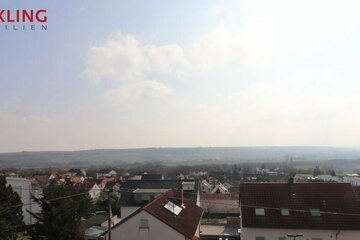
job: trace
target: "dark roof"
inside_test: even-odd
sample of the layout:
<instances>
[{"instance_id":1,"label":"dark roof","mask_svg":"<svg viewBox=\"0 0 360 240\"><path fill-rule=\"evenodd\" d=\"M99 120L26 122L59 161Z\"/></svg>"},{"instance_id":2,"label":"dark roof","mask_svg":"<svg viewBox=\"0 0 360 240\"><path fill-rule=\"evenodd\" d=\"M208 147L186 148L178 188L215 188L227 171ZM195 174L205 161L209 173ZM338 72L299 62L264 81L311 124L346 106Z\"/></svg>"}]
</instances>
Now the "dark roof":
<instances>
[{"instance_id":1,"label":"dark roof","mask_svg":"<svg viewBox=\"0 0 360 240\"><path fill-rule=\"evenodd\" d=\"M226 177L226 172L222 171L212 171L211 173L210 171L209 177L212 177L220 179L225 179Z\"/></svg>"},{"instance_id":2,"label":"dark roof","mask_svg":"<svg viewBox=\"0 0 360 240\"><path fill-rule=\"evenodd\" d=\"M108 214L101 214L92 216L91 217L86 219L81 222L82 226L87 229L88 228L94 226L101 226L101 224L108 220Z\"/></svg>"},{"instance_id":3,"label":"dark roof","mask_svg":"<svg viewBox=\"0 0 360 240\"><path fill-rule=\"evenodd\" d=\"M201 194L200 199L203 200L207 200L211 201L212 200L237 200L239 199L239 195L235 193L236 194L232 193L233 194L229 193L231 194Z\"/></svg>"},{"instance_id":4,"label":"dark roof","mask_svg":"<svg viewBox=\"0 0 360 240\"><path fill-rule=\"evenodd\" d=\"M182 182L195 182L194 190L188 191L184 191L184 197L188 198L195 204L197 200L198 186L198 180L127 180L121 188L122 192L120 199L120 206L144 206L149 202L144 202L140 203L136 202L134 196L135 194L131 192L138 189L175 189L179 190L182 186Z\"/></svg>"},{"instance_id":5,"label":"dark roof","mask_svg":"<svg viewBox=\"0 0 360 240\"><path fill-rule=\"evenodd\" d=\"M346 230L360 230L360 202L352 186L346 183L297 183L293 184L283 183L241 183L239 189L239 196L241 204L242 222L243 227L276 228L311 229ZM265 211L265 216L255 216L255 206L264 207ZM321 216L315 217L310 215L310 209L319 209L321 212ZM290 216L282 216L280 208L286 208L290 209ZM329 214L329 212L336 213L346 213L344 214ZM301 211L292 211L292 209L299 210Z\"/></svg>"},{"instance_id":6,"label":"dark roof","mask_svg":"<svg viewBox=\"0 0 360 240\"><path fill-rule=\"evenodd\" d=\"M177 191L168 191L157 198L145 206L139 209L125 218L119 223L114 226L114 228L119 225L125 222L129 219L137 214L142 211L146 211L147 212L188 238L193 239L198 239L195 235L198 226L202 217L203 209L199 207L191 201L185 198L183 202L185 206L182 210L177 216L168 210L164 208L164 205L170 201L174 203L179 206L181 206L181 193Z\"/></svg>"},{"instance_id":7,"label":"dark roof","mask_svg":"<svg viewBox=\"0 0 360 240\"><path fill-rule=\"evenodd\" d=\"M162 178L162 174L143 174L141 178L141 180L161 180Z\"/></svg>"},{"instance_id":8,"label":"dark roof","mask_svg":"<svg viewBox=\"0 0 360 240\"><path fill-rule=\"evenodd\" d=\"M110 169L100 169L100 170L95 173L98 173L107 174L112 170Z\"/></svg>"}]
</instances>

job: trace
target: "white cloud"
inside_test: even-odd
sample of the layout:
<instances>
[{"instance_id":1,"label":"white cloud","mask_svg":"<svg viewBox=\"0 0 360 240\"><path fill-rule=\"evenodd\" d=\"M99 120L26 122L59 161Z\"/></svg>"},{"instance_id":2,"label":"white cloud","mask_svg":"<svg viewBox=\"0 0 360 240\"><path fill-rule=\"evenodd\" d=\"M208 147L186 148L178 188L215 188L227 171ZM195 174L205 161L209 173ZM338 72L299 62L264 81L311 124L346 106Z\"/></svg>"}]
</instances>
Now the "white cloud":
<instances>
[{"instance_id":1,"label":"white cloud","mask_svg":"<svg viewBox=\"0 0 360 240\"><path fill-rule=\"evenodd\" d=\"M91 73L97 82L111 79L118 82L117 86L105 92L105 99L116 104L133 104L145 99L152 103L151 112L147 112L148 105L138 105L136 116L142 120L135 120L137 128L146 133L142 135L149 147L155 141L160 145L299 145L355 145L360 139L360 135L353 129L360 129L360 98L354 95L359 88L357 59L359 34L353 32L359 25L356 2L341 3L332 1L315 1L260 0L254 1L219 1L209 12L209 16L216 19L208 31L195 38L186 45L182 45L174 43L162 45L149 44L140 41L134 36L123 34L109 37L104 43L90 49L86 73ZM149 100L153 97L169 96L166 101L158 102ZM160 113L169 116L164 123L159 117ZM174 140L174 128L179 132ZM188 80L179 83L179 78ZM154 141L154 135L160 137ZM153 114L156 108L157 114Z\"/></svg>"},{"instance_id":2,"label":"white cloud","mask_svg":"<svg viewBox=\"0 0 360 240\"><path fill-rule=\"evenodd\" d=\"M242 39L240 33L235 31L231 31L223 26L219 25L204 35L194 40L194 41L189 48L189 57L192 63L195 70L206 73L213 70L218 71L224 68L224 67L228 67L234 64L238 65L246 61L246 54L244 50Z\"/></svg>"},{"instance_id":3,"label":"white cloud","mask_svg":"<svg viewBox=\"0 0 360 240\"><path fill-rule=\"evenodd\" d=\"M172 93L172 91L169 87L162 83L155 81L139 81L137 82L124 84L114 89L109 90L104 94L105 99L113 103L121 105L130 105L137 102L142 99L148 97L158 97L168 95Z\"/></svg>"},{"instance_id":4,"label":"white cloud","mask_svg":"<svg viewBox=\"0 0 360 240\"><path fill-rule=\"evenodd\" d=\"M181 75L188 64L184 55L183 49L179 45L171 44L159 46L142 44L133 36L125 34L116 34L111 36L101 45L91 47L88 53L86 61L86 68L83 73L85 77L97 83L105 80L118 82L118 86L107 91L104 95L105 99L117 104L125 104L137 102L148 96L156 97L171 94L171 88L168 84L159 80L153 80L148 75L164 75L173 78Z\"/></svg>"},{"instance_id":5,"label":"white cloud","mask_svg":"<svg viewBox=\"0 0 360 240\"><path fill-rule=\"evenodd\" d=\"M137 39L128 35L119 34L114 36L110 36L101 46L92 46L89 51L86 61L86 68L83 74L89 79L98 82L104 79L116 80L122 82L138 80L149 67L139 43Z\"/></svg>"},{"instance_id":6,"label":"white cloud","mask_svg":"<svg viewBox=\"0 0 360 240\"><path fill-rule=\"evenodd\" d=\"M184 53L183 48L176 44L170 44L166 45L160 46L148 45L144 46L144 54L151 68L150 70L169 75L174 76L180 76L184 72L187 67L189 67L189 63Z\"/></svg>"},{"instance_id":7,"label":"white cloud","mask_svg":"<svg viewBox=\"0 0 360 240\"><path fill-rule=\"evenodd\" d=\"M118 104L141 101L145 96L159 96L171 93L171 85L174 81L187 78L191 79L198 74L208 74L215 71L221 71L232 65L238 65L245 61L245 54L243 50L240 34L232 32L222 26L217 26L209 32L197 38L187 46L181 46L177 44L157 45L143 44L134 36L126 34L114 34L108 37L106 41L99 45L93 46L89 49L85 63L86 67L83 73L84 77L96 83L104 81L113 81L118 82L117 86L108 90L105 94L105 99Z\"/></svg>"}]
</instances>

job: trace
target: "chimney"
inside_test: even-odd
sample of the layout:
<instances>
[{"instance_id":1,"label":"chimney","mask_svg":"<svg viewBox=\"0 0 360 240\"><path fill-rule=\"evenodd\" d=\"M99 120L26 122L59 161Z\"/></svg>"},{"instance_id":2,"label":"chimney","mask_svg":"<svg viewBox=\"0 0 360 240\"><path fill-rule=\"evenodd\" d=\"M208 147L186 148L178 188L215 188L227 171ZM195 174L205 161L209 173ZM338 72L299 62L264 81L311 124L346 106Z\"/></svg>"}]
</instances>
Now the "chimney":
<instances>
[{"instance_id":1,"label":"chimney","mask_svg":"<svg viewBox=\"0 0 360 240\"><path fill-rule=\"evenodd\" d=\"M181 206L182 208L186 208L185 204L184 203L183 189L183 187L181 187Z\"/></svg>"}]
</instances>

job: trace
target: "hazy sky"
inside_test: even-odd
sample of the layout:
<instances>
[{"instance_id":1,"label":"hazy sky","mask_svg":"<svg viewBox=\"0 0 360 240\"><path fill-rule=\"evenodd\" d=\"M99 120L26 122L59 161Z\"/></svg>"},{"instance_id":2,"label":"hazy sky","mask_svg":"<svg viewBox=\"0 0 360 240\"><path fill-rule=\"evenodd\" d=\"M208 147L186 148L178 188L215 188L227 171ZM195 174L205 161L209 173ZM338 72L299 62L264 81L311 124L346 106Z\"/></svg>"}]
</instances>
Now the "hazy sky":
<instances>
[{"instance_id":1,"label":"hazy sky","mask_svg":"<svg viewBox=\"0 0 360 240\"><path fill-rule=\"evenodd\" d=\"M303 145L322 145L360 147L360 28L360 1L303 0L299 1L254 0L242 1L183 0L179 1L157 0L106 0L42 0L22 1L2 0L2 9L46 8L48 12L48 31L0 31L0 152L28 150L65 150L99 148L208 146Z\"/></svg>"}]
</instances>

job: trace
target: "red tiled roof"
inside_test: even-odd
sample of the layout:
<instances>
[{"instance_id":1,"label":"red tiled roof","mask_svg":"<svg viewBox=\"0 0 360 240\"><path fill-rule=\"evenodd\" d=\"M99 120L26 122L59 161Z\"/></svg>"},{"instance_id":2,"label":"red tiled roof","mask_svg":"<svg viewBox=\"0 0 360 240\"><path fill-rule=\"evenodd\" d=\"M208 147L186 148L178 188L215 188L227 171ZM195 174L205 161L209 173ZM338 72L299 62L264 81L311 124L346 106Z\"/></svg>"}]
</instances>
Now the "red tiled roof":
<instances>
[{"instance_id":1,"label":"red tiled roof","mask_svg":"<svg viewBox=\"0 0 360 240\"><path fill-rule=\"evenodd\" d=\"M203 209L198 206L187 199L184 199L184 203L185 207L180 213L180 214L176 216L168 210L163 207L169 200L176 204L180 206L181 204L181 193L177 191L170 191L160 196L150 203L144 207L144 211L145 210L180 233L189 238L192 239L194 236L203 214Z\"/></svg>"},{"instance_id":2,"label":"red tiled roof","mask_svg":"<svg viewBox=\"0 0 360 240\"><path fill-rule=\"evenodd\" d=\"M41 187L45 187L48 184L49 180L49 176L47 175L37 175L33 177L36 183L40 185Z\"/></svg>"},{"instance_id":3,"label":"red tiled roof","mask_svg":"<svg viewBox=\"0 0 360 240\"><path fill-rule=\"evenodd\" d=\"M360 186L353 186L353 189L358 199L359 201L360 199Z\"/></svg>"},{"instance_id":4,"label":"red tiled roof","mask_svg":"<svg viewBox=\"0 0 360 240\"><path fill-rule=\"evenodd\" d=\"M360 230L360 203L354 189L350 184L342 183L297 183L290 185L287 183L241 183L239 189L239 196L241 204L242 223L243 227L276 228L315 229L348 230ZM265 216L255 216L255 206L265 207ZM311 209L319 209L322 213L320 217L312 217L309 211ZM290 209L290 216L282 216L280 208L286 208ZM324 212L342 213L346 214L330 214ZM303 210L301 211L291 211L291 209Z\"/></svg>"},{"instance_id":5,"label":"red tiled roof","mask_svg":"<svg viewBox=\"0 0 360 240\"><path fill-rule=\"evenodd\" d=\"M137 210L125 218L120 222L113 227L115 227L125 222L142 211L146 211L147 212L186 237L190 239L198 240L199 238L195 236L197 228L200 222L203 213L203 209L199 207L188 199L184 199L185 208L183 208L179 215L175 215L163 207L169 200L176 204L180 206L181 204L181 196L179 192L173 191L170 190L164 194L158 197L154 200L142 208L137 209Z\"/></svg>"}]
</instances>

